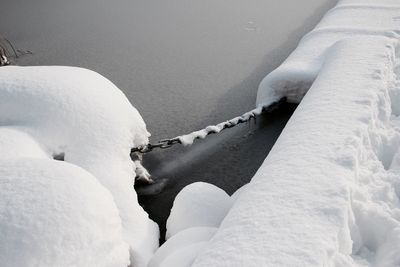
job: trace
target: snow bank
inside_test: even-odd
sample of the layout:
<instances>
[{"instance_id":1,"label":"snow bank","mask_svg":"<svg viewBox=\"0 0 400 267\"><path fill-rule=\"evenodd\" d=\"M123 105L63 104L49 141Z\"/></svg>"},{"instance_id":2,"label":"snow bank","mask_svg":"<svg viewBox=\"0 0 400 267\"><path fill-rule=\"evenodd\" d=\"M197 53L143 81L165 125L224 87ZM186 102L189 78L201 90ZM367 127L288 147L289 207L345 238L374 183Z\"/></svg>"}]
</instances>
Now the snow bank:
<instances>
[{"instance_id":1,"label":"snow bank","mask_svg":"<svg viewBox=\"0 0 400 267\"><path fill-rule=\"evenodd\" d=\"M120 90L108 80L96 73L85 69L66 67L18 67L11 66L0 68L0 126L8 127L10 131L20 131L11 136L1 129L0 133L8 135L9 140L0 141L0 146L14 151L15 156L36 157L46 157L51 158L55 155L64 154L65 161L80 167L92 174L100 183L110 191L118 209L122 222L124 239L129 243L131 252L131 263L136 267L145 266L158 245L158 228L139 205L136 194L133 188L135 164L130 160L130 148L136 146L147 144L149 134L141 117L135 108L129 102ZM10 157L9 153L2 149L0 158Z\"/></svg>"},{"instance_id":2,"label":"snow bank","mask_svg":"<svg viewBox=\"0 0 400 267\"><path fill-rule=\"evenodd\" d=\"M268 104L284 96L293 102L302 101L267 158L251 182L236 201L207 247L197 257L193 266L392 266L400 266L399 248L400 244L400 116L399 39L397 33L400 29L400 4L396 1L360 1L340 1L338 6L328 13L314 31L305 36L299 46L281 66L265 78L261 84L257 101L258 105Z\"/></svg>"},{"instance_id":3,"label":"snow bank","mask_svg":"<svg viewBox=\"0 0 400 267\"><path fill-rule=\"evenodd\" d=\"M5 267L24 266L58 267L69 266L95 266L112 267L129 265L129 255L128 244L123 241L122 234L121 220L111 195L91 174L74 165L48 159L38 159L16 158L11 160L1 159L0 164L0 258L1 266Z\"/></svg>"},{"instance_id":4,"label":"snow bank","mask_svg":"<svg viewBox=\"0 0 400 267\"><path fill-rule=\"evenodd\" d=\"M314 30L304 36L298 46L286 60L283 64L264 78L259 87L257 102L257 106L267 105L276 101L286 95L288 101L298 103L310 87L320 71L325 61L325 58L331 46L338 41L349 38L367 36L383 36L395 38L400 29L400 2L396 1L378 0L343 0L338 3L337 6L328 12Z\"/></svg>"}]
</instances>

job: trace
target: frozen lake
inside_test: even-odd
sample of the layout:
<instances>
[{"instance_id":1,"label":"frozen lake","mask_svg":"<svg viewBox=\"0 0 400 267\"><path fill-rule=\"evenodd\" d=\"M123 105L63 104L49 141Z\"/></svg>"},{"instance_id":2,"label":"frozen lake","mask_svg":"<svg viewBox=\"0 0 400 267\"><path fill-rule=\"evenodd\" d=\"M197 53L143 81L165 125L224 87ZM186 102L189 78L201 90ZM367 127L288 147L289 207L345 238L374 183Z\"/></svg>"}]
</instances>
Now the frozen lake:
<instances>
[{"instance_id":1,"label":"frozen lake","mask_svg":"<svg viewBox=\"0 0 400 267\"><path fill-rule=\"evenodd\" d=\"M254 107L257 87L262 78L280 64L296 46L301 37L315 26L325 12L335 4L335 0L282 0L278 1L254 0L206 0L196 1L174 0L155 1L123 0L38 0L34 1L12 0L2 0L0 23L0 33L12 41L17 48L31 50L35 54L20 58L18 65L69 65L90 68L107 77L123 90L132 103L139 110L155 140L185 133L234 117ZM207 181L216 184L231 193L244 183L248 182L268 153L295 107L287 105L280 110L259 120L257 124L244 125L199 143L190 150L180 147L146 156L145 163L157 178L164 178L169 181L163 192L157 194L157 187L147 189L149 195L141 196L140 200L153 218L163 226L175 195L183 186L194 181Z\"/></svg>"}]
</instances>

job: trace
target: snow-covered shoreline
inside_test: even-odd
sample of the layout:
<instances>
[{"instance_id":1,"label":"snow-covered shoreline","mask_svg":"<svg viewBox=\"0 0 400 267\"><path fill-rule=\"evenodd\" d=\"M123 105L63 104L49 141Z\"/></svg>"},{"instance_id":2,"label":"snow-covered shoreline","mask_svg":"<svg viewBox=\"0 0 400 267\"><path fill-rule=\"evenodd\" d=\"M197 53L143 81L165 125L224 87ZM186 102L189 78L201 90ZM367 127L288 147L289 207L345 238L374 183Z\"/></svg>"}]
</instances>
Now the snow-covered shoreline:
<instances>
[{"instance_id":1,"label":"snow-covered shoreline","mask_svg":"<svg viewBox=\"0 0 400 267\"><path fill-rule=\"evenodd\" d=\"M398 266L400 262L398 250L400 246L400 175L399 171L400 145L399 103L398 60L400 3L393 1L348 1L344 0L327 14L315 30L305 36L299 46L279 68L264 79L259 89L258 104L266 104L285 96L292 102L301 102L269 155L245 191L240 195L207 248L199 254L192 266Z\"/></svg>"},{"instance_id":2,"label":"snow-covered shoreline","mask_svg":"<svg viewBox=\"0 0 400 267\"><path fill-rule=\"evenodd\" d=\"M0 193L8 198L0 203L0 261L2 266L32 266L116 266L123 264L144 267L158 246L158 226L151 220L139 204L134 188L135 164L130 157L131 147L147 144L149 135L144 122L137 110L131 105L123 93L111 82L95 72L80 68L51 66L29 67L7 66L0 69ZM54 161L53 156L63 154L64 161ZM29 203L29 211L23 210L24 202ZM98 243L98 250L93 244ZM112 253L118 249L120 253Z\"/></svg>"},{"instance_id":3,"label":"snow-covered shoreline","mask_svg":"<svg viewBox=\"0 0 400 267\"><path fill-rule=\"evenodd\" d=\"M136 267L153 266L179 267L238 266L358 266L396 267L400 265L400 60L400 3L393 0L343 0L322 19L315 29L304 37L298 47L282 65L264 79L260 85L257 106L267 105L285 96L291 102L301 102L279 139L251 182L230 197L225 192L209 184L197 183L187 186L177 197L169 219L166 243L158 250L158 229L139 205L133 188L135 165L129 157L130 148L147 144L149 135L142 117L115 85L101 76L85 69L66 67L0 67L0 190L3 200L0 204L0 263L5 266L125 266L129 264ZM64 162L54 160L61 154Z\"/></svg>"}]
</instances>

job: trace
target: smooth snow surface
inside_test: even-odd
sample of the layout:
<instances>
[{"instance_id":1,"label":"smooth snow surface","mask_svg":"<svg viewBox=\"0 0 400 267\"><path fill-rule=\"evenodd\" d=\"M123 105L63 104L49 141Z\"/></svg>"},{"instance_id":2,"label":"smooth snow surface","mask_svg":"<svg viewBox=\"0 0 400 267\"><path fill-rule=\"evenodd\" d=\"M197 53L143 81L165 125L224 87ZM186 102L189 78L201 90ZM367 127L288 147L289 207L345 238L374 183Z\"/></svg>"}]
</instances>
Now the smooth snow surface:
<instances>
[{"instance_id":1,"label":"smooth snow surface","mask_svg":"<svg viewBox=\"0 0 400 267\"><path fill-rule=\"evenodd\" d=\"M343 0L338 3L337 6L329 11L315 29L303 37L298 47L292 53L283 64L271 73L261 82L258 93L257 104L262 105L268 104L278 100L283 96L286 96L290 102L299 102L310 87L320 71L331 46L338 41L359 36L384 36L393 38L397 38L397 32L400 28L400 2L396 1L378 0Z\"/></svg>"},{"instance_id":2,"label":"smooth snow surface","mask_svg":"<svg viewBox=\"0 0 400 267\"><path fill-rule=\"evenodd\" d=\"M129 248L127 243L123 241L121 222L118 212L111 195L104 187L100 185L94 176L79 167L50 159L16 158L7 160L3 158L0 162L0 193L1 197L0 206L0 262L2 267L29 266L54 267L81 266L97 266L112 267L129 265Z\"/></svg>"},{"instance_id":3,"label":"smooth snow surface","mask_svg":"<svg viewBox=\"0 0 400 267\"><path fill-rule=\"evenodd\" d=\"M167 221L167 230L166 237L167 239L181 231L193 227L218 227L223 219L226 215L233 203L229 195L221 189L213 185L202 182L198 182L189 185L183 188L176 197L169 217Z\"/></svg>"},{"instance_id":4,"label":"smooth snow surface","mask_svg":"<svg viewBox=\"0 0 400 267\"><path fill-rule=\"evenodd\" d=\"M187 266L191 266L198 254L208 245L208 241L212 238L234 202L243 192L247 186L244 186L237 190L231 197L223 190L211 184L200 182L196 182L183 188L176 197L169 217L167 221L167 231L166 235L167 241L159 248L150 262L148 267L175 266L180 267Z\"/></svg>"},{"instance_id":5,"label":"smooth snow surface","mask_svg":"<svg viewBox=\"0 0 400 267\"><path fill-rule=\"evenodd\" d=\"M145 266L158 245L158 228L139 205L133 188L135 166L129 157L131 147L146 144L149 134L141 117L119 89L108 80L96 73L85 69L66 67L20 67L10 66L0 68L0 159L13 158L24 158L29 163L31 158L41 158L46 162L54 156L64 154L64 162L57 164L64 164L66 169L71 168L72 164L80 167L93 175L101 185L111 193L113 200L108 197L110 207L114 201L122 221L122 236L129 245L132 265L136 267ZM32 213L24 214L19 216L28 216L25 220L31 220L41 227L41 223L45 224L48 219ZM59 250L67 254L73 247L61 247L65 244L61 242ZM3 254L7 248L7 244L2 243ZM96 190L90 187L81 192ZM54 254L55 260L63 255ZM52 210L44 210L45 214L50 214ZM47 195L52 202L52 192ZM74 202L75 208L79 210L80 206ZM84 266L102 266L96 264ZM2 180L8 176L0 176ZM10 165L10 172L14 166ZM82 253L81 257L88 257Z\"/></svg>"},{"instance_id":6,"label":"smooth snow surface","mask_svg":"<svg viewBox=\"0 0 400 267\"><path fill-rule=\"evenodd\" d=\"M195 248L199 248L198 244L203 244L211 239L217 230L217 227L192 227L181 231L170 238L158 249L154 256L149 263L148 267L173 266L191 266L186 264L184 265L167 265L165 264L172 261L171 255L179 255L181 258L187 251L183 250L188 247L192 247L190 250L190 254L185 255L185 262L189 262L192 263L197 255L198 251ZM174 260L175 256L172 257Z\"/></svg>"},{"instance_id":7,"label":"smooth snow surface","mask_svg":"<svg viewBox=\"0 0 400 267\"><path fill-rule=\"evenodd\" d=\"M11 128L6 127L2 126L4 127L0 127L0 161L4 159L25 157L28 158L49 158L46 154L36 141L28 134L24 132Z\"/></svg>"},{"instance_id":8,"label":"smooth snow surface","mask_svg":"<svg viewBox=\"0 0 400 267\"><path fill-rule=\"evenodd\" d=\"M303 38L298 47L280 67L265 78L260 85L257 103L263 105L273 102L285 96L292 102L302 101L267 158L251 182L239 196L210 242L197 257L193 266L258 266L356 266L395 267L400 266L400 102L400 62L399 57L400 5L398 1L352 1L342 1L326 15L317 27Z\"/></svg>"}]
</instances>

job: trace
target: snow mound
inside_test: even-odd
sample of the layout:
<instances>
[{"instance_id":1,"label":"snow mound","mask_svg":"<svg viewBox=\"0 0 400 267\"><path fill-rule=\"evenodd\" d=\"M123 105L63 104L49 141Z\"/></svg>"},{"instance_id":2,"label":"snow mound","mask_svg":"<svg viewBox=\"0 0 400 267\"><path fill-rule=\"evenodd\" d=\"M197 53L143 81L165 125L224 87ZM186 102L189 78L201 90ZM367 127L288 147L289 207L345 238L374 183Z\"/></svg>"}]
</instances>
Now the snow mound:
<instances>
[{"instance_id":1,"label":"snow mound","mask_svg":"<svg viewBox=\"0 0 400 267\"><path fill-rule=\"evenodd\" d=\"M16 155L22 155L29 149L32 154L24 156L46 155L51 158L55 155L64 155L64 161L80 167L92 174L100 183L110 191L118 209L122 222L124 238L130 246L132 266L139 267L145 266L158 246L158 226L149 219L147 214L138 204L136 193L133 188L136 167L129 157L131 147L147 144L149 136L145 124L137 111L129 102L122 92L107 79L96 73L85 69L70 67L23 67L10 66L0 68L0 125L21 131L8 141L1 143L2 147L12 146L17 142L22 141L29 144L30 148L22 148L20 144L15 146ZM1 158L8 157L6 151L0 151ZM39 153L35 144L44 151Z\"/></svg>"},{"instance_id":2,"label":"snow mound","mask_svg":"<svg viewBox=\"0 0 400 267\"><path fill-rule=\"evenodd\" d=\"M167 239L185 229L193 227L218 227L232 205L232 200L226 192L216 186L202 182L196 182L185 187L180 191L176 197L169 217L167 221L167 230L166 237Z\"/></svg>"},{"instance_id":3,"label":"snow mound","mask_svg":"<svg viewBox=\"0 0 400 267\"><path fill-rule=\"evenodd\" d=\"M158 249L147 267L175 266L180 267L191 266L198 254L202 250L208 245L208 241L212 238L231 207L234 201L241 195L245 188L244 186L236 191L232 198L223 190L211 184L201 182L197 182L186 186L180 191L176 197L169 217L167 221L167 231L166 235L167 241Z\"/></svg>"},{"instance_id":4,"label":"snow mound","mask_svg":"<svg viewBox=\"0 0 400 267\"><path fill-rule=\"evenodd\" d=\"M22 157L31 158L48 158L48 156L34 139L26 133L20 131L16 129L5 127L0 127L0 160L8 159L13 158L24 158Z\"/></svg>"},{"instance_id":5,"label":"snow mound","mask_svg":"<svg viewBox=\"0 0 400 267\"><path fill-rule=\"evenodd\" d=\"M396 1L342 1L326 15L316 29L304 37L298 47L280 67L266 77L260 85L257 104L266 105L285 96L292 102L301 102L270 153L250 183L238 198L205 249L198 256L192 266L332 266L337 267L354 266L400 267L399 249L400 245L400 115L400 41L400 4Z\"/></svg>"},{"instance_id":6,"label":"snow mound","mask_svg":"<svg viewBox=\"0 0 400 267\"><path fill-rule=\"evenodd\" d=\"M118 212L111 195L91 174L80 168L70 164L49 159L23 159L0 160L0 193L1 197L0 206L0 261L2 267L26 266L57 267L70 266L101 266L106 267L129 266L129 245L123 240L121 222Z\"/></svg>"},{"instance_id":7,"label":"snow mound","mask_svg":"<svg viewBox=\"0 0 400 267\"><path fill-rule=\"evenodd\" d=\"M195 259L199 252L203 250L208 244L208 242L199 242L184 247L177 250L170 254L159 266L162 267L170 267L174 266L185 267L191 267Z\"/></svg>"},{"instance_id":8,"label":"snow mound","mask_svg":"<svg viewBox=\"0 0 400 267\"><path fill-rule=\"evenodd\" d=\"M213 227L193 227L181 231L170 238L159 248L149 263L148 267L173 266L177 267L190 266L189 263L193 262L199 251L196 249L201 246L197 246L200 242L202 245L206 242L210 240L217 230L217 228ZM182 258L182 261L177 263L176 258ZM187 254L188 251L183 250L188 247L192 247ZM170 263L174 260L174 264ZM169 266L167 263L173 264ZM183 259L183 254L185 259Z\"/></svg>"},{"instance_id":9,"label":"snow mound","mask_svg":"<svg viewBox=\"0 0 400 267\"><path fill-rule=\"evenodd\" d=\"M235 202L236 202L239 197L246 191L247 191L248 187L248 184L246 184L244 185L235 191L231 196L232 201Z\"/></svg>"}]
</instances>

